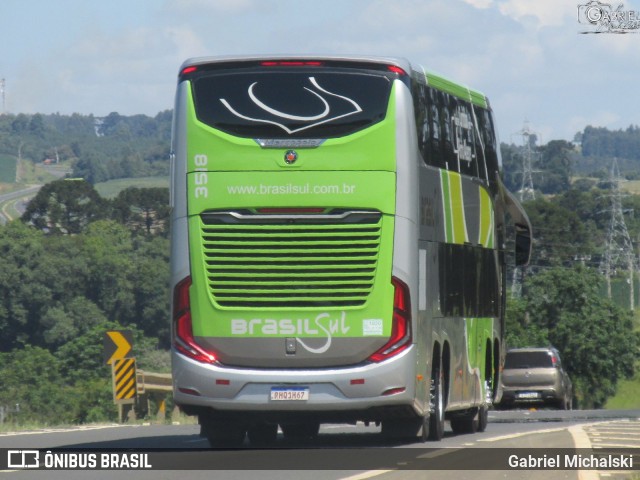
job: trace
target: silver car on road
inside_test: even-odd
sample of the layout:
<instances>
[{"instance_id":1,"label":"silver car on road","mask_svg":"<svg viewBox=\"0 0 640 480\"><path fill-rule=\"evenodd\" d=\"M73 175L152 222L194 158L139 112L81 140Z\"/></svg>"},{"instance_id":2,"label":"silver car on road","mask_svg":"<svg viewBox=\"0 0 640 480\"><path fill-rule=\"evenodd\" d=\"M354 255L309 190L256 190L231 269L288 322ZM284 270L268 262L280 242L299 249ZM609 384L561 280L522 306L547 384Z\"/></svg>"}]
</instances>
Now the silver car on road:
<instances>
[{"instance_id":1,"label":"silver car on road","mask_svg":"<svg viewBox=\"0 0 640 480\"><path fill-rule=\"evenodd\" d=\"M566 410L572 409L572 382L563 367L559 353L555 348L549 347L541 348L523 348L511 349L507 351L502 378L503 393L499 408L508 408L517 405L524 405L543 404Z\"/></svg>"}]
</instances>

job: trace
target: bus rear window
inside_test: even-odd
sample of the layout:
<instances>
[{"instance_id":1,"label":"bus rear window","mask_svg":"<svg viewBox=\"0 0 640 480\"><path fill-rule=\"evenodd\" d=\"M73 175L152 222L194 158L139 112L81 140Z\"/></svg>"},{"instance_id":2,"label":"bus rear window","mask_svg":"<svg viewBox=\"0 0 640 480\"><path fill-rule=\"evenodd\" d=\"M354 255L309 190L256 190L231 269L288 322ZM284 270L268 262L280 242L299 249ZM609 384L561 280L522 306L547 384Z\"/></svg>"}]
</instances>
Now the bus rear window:
<instances>
[{"instance_id":1,"label":"bus rear window","mask_svg":"<svg viewBox=\"0 0 640 480\"><path fill-rule=\"evenodd\" d=\"M316 68L301 68L293 70L267 69L247 71L225 71L211 72L193 79L193 90L196 114L199 121L232 135L249 138L328 138L345 136L368 127L384 119L391 89L391 80L385 74L355 71L320 71Z\"/></svg>"}]
</instances>

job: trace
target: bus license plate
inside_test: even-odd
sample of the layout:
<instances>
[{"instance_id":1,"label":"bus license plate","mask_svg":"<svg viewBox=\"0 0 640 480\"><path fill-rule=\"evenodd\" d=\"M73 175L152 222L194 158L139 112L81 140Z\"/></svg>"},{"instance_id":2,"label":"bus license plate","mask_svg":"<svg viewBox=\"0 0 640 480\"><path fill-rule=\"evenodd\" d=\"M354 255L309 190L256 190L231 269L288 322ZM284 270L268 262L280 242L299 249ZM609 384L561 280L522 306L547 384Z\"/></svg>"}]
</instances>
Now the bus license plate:
<instances>
[{"instance_id":1,"label":"bus license plate","mask_svg":"<svg viewBox=\"0 0 640 480\"><path fill-rule=\"evenodd\" d=\"M308 387L275 387L271 389L270 396L271 401L305 401L309 400L309 391Z\"/></svg>"}]
</instances>

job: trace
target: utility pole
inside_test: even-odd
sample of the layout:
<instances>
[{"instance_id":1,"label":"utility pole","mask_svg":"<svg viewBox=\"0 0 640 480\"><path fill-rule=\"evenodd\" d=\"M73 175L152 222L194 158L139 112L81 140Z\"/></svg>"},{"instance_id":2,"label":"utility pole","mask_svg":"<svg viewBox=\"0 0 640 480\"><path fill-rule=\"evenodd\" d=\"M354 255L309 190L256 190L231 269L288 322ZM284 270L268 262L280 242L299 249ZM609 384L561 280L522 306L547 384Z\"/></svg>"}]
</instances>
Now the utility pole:
<instances>
[{"instance_id":1,"label":"utility pole","mask_svg":"<svg viewBox=\"0 0 640 480\"><path fill-rule=\"evenodd\" d=\"M616 274L618 269L626 269L628 273L628 283L630 288L629 299L630 310L634 310L635 305L634 290L634 284L636 260L633 247L624 218L624 212L622 208L622 199L623 195L620 190L620 175L617 161L614 157L610 172L611 202L609 226L603 259L601 263L601 270L605 275L608 299L612 297L611 284L611 277Z\"/></svg>"}]
</instances>

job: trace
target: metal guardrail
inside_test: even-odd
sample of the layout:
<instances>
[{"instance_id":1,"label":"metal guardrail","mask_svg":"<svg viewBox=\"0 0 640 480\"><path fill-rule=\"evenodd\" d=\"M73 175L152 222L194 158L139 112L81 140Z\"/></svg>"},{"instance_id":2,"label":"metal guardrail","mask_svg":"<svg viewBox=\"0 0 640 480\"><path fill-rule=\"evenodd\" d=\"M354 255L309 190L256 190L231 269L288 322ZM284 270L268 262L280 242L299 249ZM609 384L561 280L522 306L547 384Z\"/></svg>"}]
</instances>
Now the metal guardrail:
<instances>
[{"instance_id":1,"label":"metal guardrail","mask_svg":"<svg viewBox=\"0 0 640 480\"><path fill-rule=\"evenodd\" d=\"M172 392L172 375L169 373L161 373L149 372L141 370L137 370L137 378L138 394L143 394L147 392Z\"/></svg>"}]
</instances>

